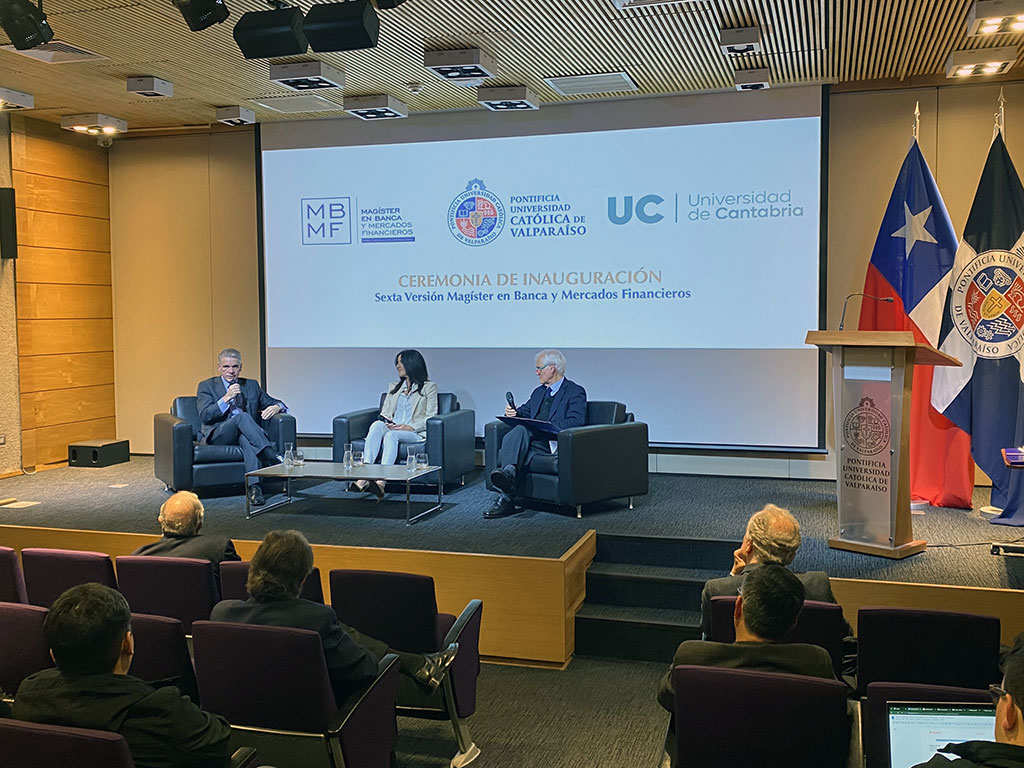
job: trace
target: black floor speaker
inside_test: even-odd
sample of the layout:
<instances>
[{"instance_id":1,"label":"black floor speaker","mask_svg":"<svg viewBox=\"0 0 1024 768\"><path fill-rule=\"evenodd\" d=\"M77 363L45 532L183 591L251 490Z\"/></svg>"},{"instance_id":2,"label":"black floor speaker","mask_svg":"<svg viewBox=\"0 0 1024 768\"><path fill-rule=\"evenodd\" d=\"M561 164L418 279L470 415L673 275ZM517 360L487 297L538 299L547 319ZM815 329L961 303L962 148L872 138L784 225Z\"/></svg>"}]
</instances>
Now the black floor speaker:
<instances>
[{"instance_id":1,"label":"black floor speaker","mask_svg":"<svg viewBox=\"0 0 1024 768\"><path fill-rule=\"evenodd\" d=\"M104 467L129 461L129 440L88 440L68 445L68 466L83 467Z\"/></svg>"}]
</instances>

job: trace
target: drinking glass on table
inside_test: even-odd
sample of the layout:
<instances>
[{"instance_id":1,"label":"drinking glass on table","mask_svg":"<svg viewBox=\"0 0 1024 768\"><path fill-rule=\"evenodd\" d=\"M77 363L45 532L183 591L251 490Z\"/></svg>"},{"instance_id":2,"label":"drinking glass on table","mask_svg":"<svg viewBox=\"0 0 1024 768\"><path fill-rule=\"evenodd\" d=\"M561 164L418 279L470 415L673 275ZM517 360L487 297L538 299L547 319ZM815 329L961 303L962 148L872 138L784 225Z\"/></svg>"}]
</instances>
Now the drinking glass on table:
<instances>
[{"instance_id":1,"label":"drinking glass on table","mask_svg":"<svg viewBox=\"0 0 1024 768\"><path fill-rule=\"evenodd\" d=\"M296 448L294 452L293 461L295 466L300 467L304 465L304 455L301 449Z\"/></svg>"},{"instance_id":2,"label":"drinking glass on table","mask_svg":"<svg viewBox=\"0 0 1024 768\"><path fill-rule=\"evenodd\" d=\"M428 457L428 453L422 452L424 453L416 453L416 463L418 469L424 469L429 466Z\"/></svg>"},{"instance_id":3,"label":"drinking glass on table","mask_svg":"<svg viewBox=\"0 0 1024 768\"><path fill-rule=\"evenodd\" d=\"M283 457L285 466L288 467L292 466L294 462L294 444L289 442L284 444L284 452Z\"/></svg>"},{"instance_id":4,"label":"drinking glass on table","mask_svg":"<svg viewBox=\"0 0 1024 768\"><path fill-rule=\"evenodd\" d=\"M353 447L352 443L343 443L343 465L345 469L351 469L353 465Z\"/></svg>"},{"instance_id":5,"label":"drinking glass on table","mask_svg":"<svg viewBox=\"0 0 1024 768\"><path fill-rule=\"evenodd\" d=\"M406 463L407 471L411 473L415 471L417 465L416 458L415 454L411 452L407 454Z\"/></svg>"},{"instance_id":6,"label":"drinking glass on table","mask_svg":"<svg viewBox=\"0 0 1024 768\"><path fill-rule=\"evenodd\" d=\"M358 467L363 466L363 451L354 451L352 454L352 462L353 466Z\"/></svg>"}]
</instances>

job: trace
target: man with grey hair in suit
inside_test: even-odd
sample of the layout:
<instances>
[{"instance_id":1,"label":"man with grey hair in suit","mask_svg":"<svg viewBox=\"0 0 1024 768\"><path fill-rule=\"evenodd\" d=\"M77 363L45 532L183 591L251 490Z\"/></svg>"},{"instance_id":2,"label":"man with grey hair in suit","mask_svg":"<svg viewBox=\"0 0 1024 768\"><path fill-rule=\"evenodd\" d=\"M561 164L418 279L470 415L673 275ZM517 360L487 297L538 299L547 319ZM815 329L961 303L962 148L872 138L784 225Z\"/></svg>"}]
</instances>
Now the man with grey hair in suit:
<instances>
[{"instance_id":1,"label":"man with grey hair in suit","mask_svg":"<svg viewBox=\"0 0 1024 768\"><path fill-rule=\"evenodd\" d=\"M741 545L733 554L733 564L729 576L708 580L705 584L701 598L701 628L706 638L710 637L711 619L710 601L713 596L736 596L747 575L765 564L776 564L788 567L793 562L801 543L800 524L789 511L773 504L768 504L749 518ZM822 571L810 571L796 574L804 586L806 599L824 602L836 603L827 574ZM846 635L852 635L852 629L846 624Z\"/></svg>"},{"instance_id":2,"label":"man with grey hair in suit","mask_svg":"<svg viewBox=\"0 0 1024 768\"><path fill-rule=\"evenodd\" d=\"M269 396L255 379L241 379L241 353L235 348L225 348L218 356L218 376L201 381L197 388L197 405L202 425L202 441L211 445L236 445L241 448L246 474L259 469L262 463L268 465L282 463L264 427L264 423L277 414L288 411L283 402ZM252 506L261 506L264 500L259 477L248 478L247 495Z\"/></svg>"}]
</instances>

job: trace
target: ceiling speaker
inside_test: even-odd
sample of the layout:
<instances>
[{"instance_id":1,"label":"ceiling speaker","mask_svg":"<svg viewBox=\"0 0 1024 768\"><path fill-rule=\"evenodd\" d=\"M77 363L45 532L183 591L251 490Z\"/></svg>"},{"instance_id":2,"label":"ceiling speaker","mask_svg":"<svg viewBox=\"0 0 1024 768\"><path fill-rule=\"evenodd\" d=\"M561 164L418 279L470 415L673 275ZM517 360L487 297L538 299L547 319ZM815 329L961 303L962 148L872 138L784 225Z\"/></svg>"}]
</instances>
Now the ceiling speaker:
<instances>
[{"instance_id":1,"label":"ceiling speaker","mask_svg":"<svg viewBox=\"0 0 1024 768\"><path fill-rule=\"evenodd\" d=\"M250 59L272 58L303 54L307 51L308 43L303 31L303 18L301 10L297 7L289 7L276 10L244 13L234 27L233 36L245 58Z\"/></svg>"},{"instance_id":2,"label":"ceiling speaker","mask_svg":"<svg viewBox=\"0 0 1024 768\"><path fill-rule=\"evenodd\" d=\"M314 4L305 16L304 31L311 48L317 52L345 51L372 48L377 45L379 36L379 19L375 10L368 0L351 0L347 2Z\"/></svg>"}]
</instances>

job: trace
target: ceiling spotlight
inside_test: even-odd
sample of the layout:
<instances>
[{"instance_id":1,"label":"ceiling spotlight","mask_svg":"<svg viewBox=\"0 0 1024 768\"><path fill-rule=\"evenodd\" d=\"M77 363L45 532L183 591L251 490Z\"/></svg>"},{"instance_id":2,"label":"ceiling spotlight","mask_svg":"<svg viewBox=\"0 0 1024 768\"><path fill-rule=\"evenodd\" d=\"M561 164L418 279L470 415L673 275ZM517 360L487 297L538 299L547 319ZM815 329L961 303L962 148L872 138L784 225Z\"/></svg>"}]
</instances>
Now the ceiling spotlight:
<instances>
[{"instance_id":1,"label":"ceiling spotlight","mask_svg":"<svg viewBox=\"0 0 1024 768\"><path fill-rule=\"evenodd\" d=\"M1011 68L1018 58L1018 49L1014 46L1001 47L955 51L950 54L946 61L945 70L947 78L958 78L976 76L987 76L1004 73Z\"/></svg>"},{"instance_id":2,"label":"ceiling spotlight","mask_svg":"<svg viewBox=\"0 0 1024 768\"><path fill-rule=\"evenodd\" d=\"M988 36L996 34L1009 34L1024 30L1024 0L977 0L972 4L968 17L967 36Z\"/></svg>"},{"instance_id":3,"label":"ceiling spotlight","mask_svg":"<svg viewBox=\"0 0 1024 768\"><path fill-rule=\"evenodd\" d=\"M758 68L754 69L736 70L734 76L735 87L737 91L751 91L764 90L770 88L770 71L766 68Z\"/></svg>"},{"instance_id":4,"label":"ceiling spotlight","mask_svg":"<svg viewBox=\"0 0 1024 768\"><path fill-rule=\"evenodd\" d=\"M26 50L48 42L53 39L54 34L46 19L42 9L42 0L39 0L38 7L27 0L3 0L0 4L0 24L17 50Z\"/></svg>"},{"instance_id":5,"label":"ceiling spotlight","mask_svg":"<svg viewBox=\"0 0 1024 768\"><path fill-rule=\"evenodd\" d=\"M540 103L538 97L531 90L524 86L515 86L511 87L482 87L477 89L477 101L490 110L497 111L534 110L539 109Z\"/></svg>"},{"instance_id":6,"label":"ceiling spotlight","mask_svg":"<svg viewBox=\"0 0 1024 768\"><path fill-rule=\"evenodd\" d=\"M125 121L118 118L96 113L65 116L61 118L61 128L91 135L110 135L126 131L128 126Z\"/></svg>"},{"instance_id":7,"label":"ceiling spotlight","mask_svg":"<svg viewBox=\"0 0 1024 768\"><path fill-rule=\"evenodd\" d=\"M408 106L390 95L381 94L376 95L353 97L346 97L344 101L344 111L364 120L397 119L408 117Z\"/></svg>"},{"instance_id":8,"label":"ceiling spotlight","mask_svg":"<svg viewBox=\"0 0 1024 768\"><path fill-rule=\"evenodd\" d=\"M11 89L0 87L0 111L9 111L34 108L34 97L30 94L25 93Z\"/></svg>"},{"instance_id":9,"label":"ceiling spotlight","mask_svg":"<svg viewBox=\"0 0 1024 768\"><path fill-rule=\"evenodd\" d=\"M498 71L496 63L490 56L478 49L473 48L445 51L424 51L424 66L432 71L442 79L459 85L476 86L484 79L496 77Z\"/></svg>"},{"instance_id":10,"label":"ceiling spotlight","mask_svg":"<svg viewBox=\"0 0 1024 768\"><path fill-rule=\"evenodd\" d=\"M174 4L192 31L201 31L215 24L224 22L228 17L230 12L223 0L173 0Z\"/></svg>"},{"instance_id":11,"label":"ceiling spotlight","mask_svg":"<svg viewBox=\"0 0 1024 768\"><path fill-rule=\"evenodd\" d=\"M238 106L226 106L216 108L216 119L217 121L230 126L238 126L256 123L255 115L253 111L244 107Z\"/></svg>"},{"instance_id":12,"label":"ceiling spotlight","mask_svg":"<svg viewBox=\"0 0 1024 768\"><path fill-rule=\"evenodd\" d=\"M270 64L270 80L294 91L305 91L329 88L344 88L344 73L340 70L321 61L310 61L287 64Z\"/></svg>"},{"instance_id":13,"label":"ceiling spotlight","mask_svg":"<svg viewBox=\"0 0 1024 768\"><path fill-rule=\"evenodd\" d=\"M127 91L134 94L152 98L173 97L173 85L171 82L150 76L145 77L128 77L126 83Z\"/></svg>"},{"instance_id":14,"label":"ceiling spotlight","mask_svg":"<svg viewBox=\"0 0 1024 768\"><path fill-rule=\"evenodd\" d=\"M720 48L725 55L740 55L761 53L763 49L761 38L760 29L755 26L730 29L721 29L720 34Z\"/></svg>"},{"instance_id":15,"label":"ceiling spotlight","mask_svg":"<svg viewBox=\"0 0 1024 768\"><path fill-rule=\"evenodd\" d=\"M233 36L245 59L273 58L306 54L308 43L303 31L303 16L299 7L283 6L270 11L247 12L240 17L233 30Z\"/></svg>"},{"instance_id":16,"label":"ceiling spotlight","mask_svg":"<svg viewBox=\"0 0 1024 768\"><path fill-rule=\"evenodd\" d=\"M368 0L350 0L346 2L314 4L306 14L303 29L310 46L315 52L327 52L356 50L371 48L377 46L379 35L379 19L375 10Z\"/></svg>"}]
</instances>

